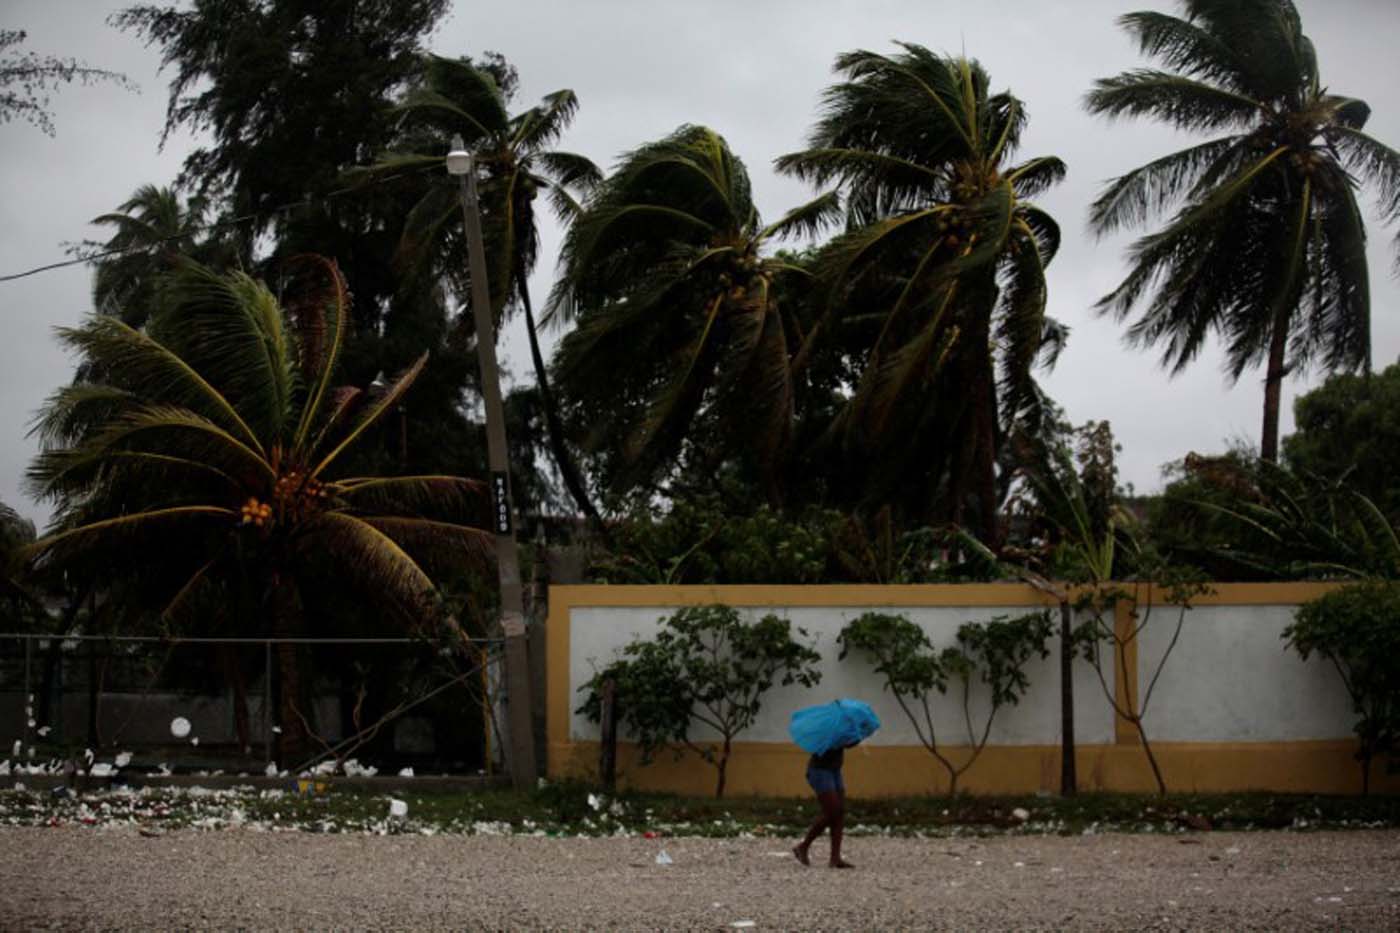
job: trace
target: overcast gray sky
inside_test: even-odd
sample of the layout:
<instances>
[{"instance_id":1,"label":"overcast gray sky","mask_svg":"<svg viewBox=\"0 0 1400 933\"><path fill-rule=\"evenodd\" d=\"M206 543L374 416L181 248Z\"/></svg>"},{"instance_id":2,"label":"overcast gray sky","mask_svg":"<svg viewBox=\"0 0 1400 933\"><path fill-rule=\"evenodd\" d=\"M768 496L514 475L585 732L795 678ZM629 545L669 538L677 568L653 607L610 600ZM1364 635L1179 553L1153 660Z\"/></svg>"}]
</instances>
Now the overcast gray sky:
<instances>
[{"instance_id":1,"label":"overcast gray sky","mask_svg":"<svg viewBox=\"0 0 1400 933\"><path fill-rule=\"evenodd\" d=\"M1160 466L1191 451L1221 451L1233 437L1258 443L1263 376L1250 372L1232 388L1222 375L1220 354L1214 347L1183 375L1169 380L1152 354L1124 348L1119 324L1093 316L1089 308L1122 277L1125 238L1096 241L1085 232L1086 208L1104 181L1183 144L1184 138L1145 123L1106 124L1085 115L1079 103L1094 79L1144 64L1113 21L1120 13L1146 8L1175 11L1171 0L1006 0L984 4L935 0L586 0L519 0L503 4L459 4L431 41L436 52L452 55L499 51L520 69L519 105L562 87L572 87L582 100L578 119L562 145L609 167L620 153L687 123L705 123L723 134L749 167L759 208L772 219L813 193L771 170L772 159L802 146L837 53L858 47L888 52L895 38L977 58L990 70L995 89L1008 88L1027 103L1031 118L1022 153L1059 155L1070 167L1066 182L1040 199L1066 234L1050 273L1050 312L1073 328L1067 350L1044 383L1072 420L1109 419L1122 446L1122 477L1143 492L1160 487ZM140 184L171 182L190 142L177 136L157 152L167 90L155 51L104 24L117 4L71 0L7 0L0 27L27 29L29 50L73 57L125 73L142 88L138 95L107 86L61 88L54 96L55 139L26 124L0 125L0 276L63 259L63 244L101 235L87 222L124 201ZM0 498L42 524L49 512L19 491L23 473L35 450L26 426L47 395L71 377L71 364L53 340L52 327L76 323L90 308L90 272L80 265L0 285ZM1333 92L1363 97L1374 109L1368 132L1400 147L1400 3L1395 0L1297 0L1306 30L1318 48L1324 82ZM1379 369L1400 355L1400 284L1391 274L1390 233L1372 224L1373 357ZM558 234L550 228L533 288L540 295L550 286ZM524 377L530 372L522 334L505 335L505 362ZM1284 405L1323 377L1313 373L1286 384ZM1292 431L1291 410L1284 413L1283 431Z\"/></svg>"}]
</instances>

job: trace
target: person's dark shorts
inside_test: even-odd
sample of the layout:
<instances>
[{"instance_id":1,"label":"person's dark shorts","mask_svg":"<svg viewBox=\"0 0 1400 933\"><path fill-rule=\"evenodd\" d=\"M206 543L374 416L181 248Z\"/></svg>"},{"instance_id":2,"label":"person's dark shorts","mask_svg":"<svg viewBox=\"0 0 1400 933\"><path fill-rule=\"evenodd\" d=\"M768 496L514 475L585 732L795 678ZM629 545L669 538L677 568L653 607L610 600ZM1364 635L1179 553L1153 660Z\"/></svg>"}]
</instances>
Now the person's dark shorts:
<instances>
[{"instance_id":1,"label":"person's dark shorts","mask_svg":"<svg viewBox=\"0 0 1400 933\"><path fill-rule=\"evenodd\" d=\"M808 783L817 794L836 792L844 794L845 790L844 783L841 771L809 767L806 773Z\"/></svg>"}]
</instances>

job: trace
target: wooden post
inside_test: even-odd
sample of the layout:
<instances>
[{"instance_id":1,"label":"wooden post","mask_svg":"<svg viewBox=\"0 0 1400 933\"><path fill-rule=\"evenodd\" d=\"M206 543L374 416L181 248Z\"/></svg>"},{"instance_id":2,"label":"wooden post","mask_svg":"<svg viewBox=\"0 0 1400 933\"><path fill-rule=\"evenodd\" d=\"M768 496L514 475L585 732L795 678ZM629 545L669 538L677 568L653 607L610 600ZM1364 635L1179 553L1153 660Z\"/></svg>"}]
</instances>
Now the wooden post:
<instances>
[{"instance_id":1,"label":"wooden post","mask_svg":"<svg viewBox=\"0 0 1400 933\"><path fill-rule=\"evenodd\" d=\"M616 685L614 679L608 678L603 681L601 703L601 735L599 772L602 785L606 792L611 793L615 790L616 776L616 746L617 742L616 705Z\"/></svg>"}]
</instances>

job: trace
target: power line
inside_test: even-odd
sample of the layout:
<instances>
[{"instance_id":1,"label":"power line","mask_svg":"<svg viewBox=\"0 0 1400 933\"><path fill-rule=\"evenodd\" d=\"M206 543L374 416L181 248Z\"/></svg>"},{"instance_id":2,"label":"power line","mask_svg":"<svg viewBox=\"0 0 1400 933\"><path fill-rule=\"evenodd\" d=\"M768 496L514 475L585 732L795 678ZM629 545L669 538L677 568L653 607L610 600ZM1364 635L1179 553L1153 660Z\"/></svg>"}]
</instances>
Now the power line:
<instances>
[{"instance_id":1,"label":"power line","mask_svg":"<svg viewBox=\"0 0 1400 933\"><path fill-rule=\"evenodd\" d=\"M316 205L350 193L357 193L405 177L437 170L437 166L422 166L353 186L334 190L319 198L309 198L275 207L261 213L250 213L204 225L147 243L106 250L40 266L21 272L0 276L0 283L14 281L45 272L67 267L92 263L111 256L133 252L151 250L169 242L185 239L198 234L241 225L257 220L261 217L268 218L300 208Z\"/></svg>"}]
</instances>

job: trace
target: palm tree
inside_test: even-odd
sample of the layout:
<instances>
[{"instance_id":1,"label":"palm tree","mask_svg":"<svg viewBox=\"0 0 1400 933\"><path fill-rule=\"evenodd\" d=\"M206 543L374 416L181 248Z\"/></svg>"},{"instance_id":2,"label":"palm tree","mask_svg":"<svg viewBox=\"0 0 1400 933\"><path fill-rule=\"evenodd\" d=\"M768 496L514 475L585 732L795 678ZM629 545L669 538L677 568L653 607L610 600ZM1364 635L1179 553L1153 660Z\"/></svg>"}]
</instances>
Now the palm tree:
<instances>
[{"instance_id":1,"label":"palm tree","mask_svg":"<svg viewBox=\"0 0 1400 933\"><path fill-rule=\"evenodd\" d=\"M804 151L779 158L778 169L822 186L834 184L846 194L849 228L819 255L829 296L825 310L801 349L796 364L800 369L834 323L864 329L865 369L841 420L847 437L893 458L908 450L943 459L939 471L924 469L930 483L946 476L949 517L960 524L966 499L976 499L980 534L994 546L998 539L996 461L1003 434L999 422L1031 408L1038 396L1030 373L1039 356L1057 350L1065 332L1046 316L1045 266L1057 252L1060 231L1050 216L1027 200L1063 178L1065 165L1053 156L1012 163L1027 117L1023 104L1007 92L991 94L989 76L975 60L939 56L918 45L906 44L892 57L861 50L838 56L835 69L846 78L826 91L824 109ZM931 430L938 438L932 453L911 443L913 436Z\"/></svg>"},{"instance_id":2,"label":"palm tree","mask_svg":"<svg viewBox=\"0 0 1400 933\"><path fill-rule=\"evenodd\" d=\"M679 450L698 418L715 417L741 452L754 457L765 474L770 499L779 496L774 472L791 434L793 389L788 364L799 333L780 299L780 280L786 275L808 275L803 268L764 252L771 239L795 231L812 231L835 217L839 204L829 195L796 209L776 223L765 227L753 202L747 170L718 133L704 126L683 126L667 137L624 154L614 172L597 188L568 233L561 250L561 277L550 298L547 319L576 325L561 341L555 365L562 383L594 420L595 437L625 438L616 488L626 489L652 478Z\"/></svg>"},{"instance_id":3,"label":"palm tree","mask_svg":"<svg viewBox=\"0 0 1400 933\"><path fill-rule=\"evenodd\" d=\"M106 242L88 241L82 245L88 250L109 253L96 263L93 287L94 306L101 314L114 314L133 327L141 327L156 304L155 282L172 269L180 256L201 256L209 251L210 243L199 239L206 223L207 207L204 197L195 196L182 203L180 196L171 188L143 185L115 211L98 216L91 223L116 229Z\"/></svg>"},{"instance_id":4,"label":"palm tree","mask_svg":"<svg viewBox=\"0 0 1400 933\"><path fill-rule=\"evenodd\" d=\"M375 175L433 167L439 174L406 217L398 257L408 280L446 279L463 302L469 297L465 235L462 229L457 183L440 170L452 136L459 134L476 155L483 176L480 189L493 315L497 322L512 306L523 310L551 450L565 484L581 510L596 522L598 517L583 480L567 448L540 348L528 281L538 257L539 238L534 203L540 192L547 191L558 218L567 222L577 211L577 196L593 187L601 173L588 158L552 148L577 114L578 99L572 90L555 91L535 106L511 117L499 85L490 74L465 61L434 57L426 59L422 81L402 101L406 151L384 157L369 173Z\"/></svg>"},{"instance_id":5,"label":"palm tree","mask_svg":"<svg viewBox=\"0 0 1400 933\"><path fill-rule=\"evenodd\" d=\"M1330 371L1370 368L1370 302L1364 224L1356 196L1360 180L1377 186L1386 221L1400 219L1400 154L1363 132L1371 110L1363 101L1330 93L1322 84L1315 52L1291 0L1183 0L1181 17L1152 12L1131 13L1118 20L1144 54L1161 62L1164 69L1139 69L1098 81L1086 100L1090 112L1111 117L1152 117L1184 130L1225 134L1159 158L1111 182L1092 208L1091 225L1100 235L1143 223L1181 205L1161 229L1136 241L1130 252L1131 270L1120 285L1097 304L1100 311L1123 321L1144 301L1126 336L1131 345L1163 345L1162 364L1179 373L1195 358L1209 334L1218 333L1226 343L1228 378L1236 381L1246 369L1265 363L1265 392L1261 457L1276 461L1281 382L1288 373L1318 360Z\"/></svg>"},{"instance_id":6,"label":"palm tree","mask_svg":"<svg viewBox=\"0 0 1400 933\"><path fill-rule=\"evenodd\" d=\"M335 386L332 380L347 331L347 294L339 271L331 262L309 259L287 283L285 306L265 286L241 273L222 275L185 260L162 286L165 300L142 332L113 317L97 315L59 335L99 379L61 388L48 401L36 426L43 448L28 472L32 492L57 504L54 529L27 550L35 570L93 570L141 592L169 626L178 628L210 615L247 626L253 618L267 619L271 634L286 638L302 632L301 594L331 579L399 623L456 625L435 612L432 570L484 556L489 548L487 533L464 523L476 505L477 484L453 476L334 477L336 462L399 402L425 364L426 354L377 393ZM280 645L282 760L299 752L305 734L296 706L299 689L295 645Z\"/></svg>"}]
</instances>

